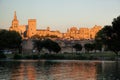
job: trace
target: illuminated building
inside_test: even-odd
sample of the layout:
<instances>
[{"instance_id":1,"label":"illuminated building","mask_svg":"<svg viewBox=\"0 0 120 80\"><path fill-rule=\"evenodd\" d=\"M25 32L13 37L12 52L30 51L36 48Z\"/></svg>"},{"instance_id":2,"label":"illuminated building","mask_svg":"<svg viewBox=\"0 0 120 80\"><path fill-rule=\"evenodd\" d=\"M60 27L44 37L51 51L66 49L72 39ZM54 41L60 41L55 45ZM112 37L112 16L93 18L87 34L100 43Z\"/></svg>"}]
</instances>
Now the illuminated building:
<instances>
[{"instance_id":1,"label":"illuminated building","mask_svg":"<svg viewBox=\"0 0 120 80\"><path fill-rule=\"evenodd\" d=\"M17 18L16 11L14 14L14 19L12 20L12 24L9 29L9 30L13 30L19 32L23 39L24 38L30 38L36 35L47 37L45 36L57 36L55 37L64 39L77 40L90 39L94 39L97 32L103 28L100 26L95 25L93 28L85 28L85 27L77 29L77 27L72 27L69 29L67 29L67 32L63 33L62 34L59 30L53 31L50 30L50 27L47 27L47 29L36 29L36 19L28 19L28 25L19 25L19 22Z\"/></svg>"}]
</instances>

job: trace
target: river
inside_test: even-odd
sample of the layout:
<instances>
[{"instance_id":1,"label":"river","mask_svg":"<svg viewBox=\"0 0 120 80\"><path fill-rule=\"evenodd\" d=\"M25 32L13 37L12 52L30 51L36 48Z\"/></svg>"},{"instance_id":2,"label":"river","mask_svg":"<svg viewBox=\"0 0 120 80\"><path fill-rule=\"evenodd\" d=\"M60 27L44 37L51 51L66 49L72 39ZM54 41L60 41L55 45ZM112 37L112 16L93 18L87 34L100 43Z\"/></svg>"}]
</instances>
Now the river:
<instances>
[{"instance_id":1,"label":"river","mask_svg":"<svg viewBox=\"0 0 120 80\"><path fill-rule=\"evenodd\" d=\"M116 61L98 61L80 60L0 60L0 80L118 80L116 79L120 80L120 62Z\"/></svg>"}]
</instances>

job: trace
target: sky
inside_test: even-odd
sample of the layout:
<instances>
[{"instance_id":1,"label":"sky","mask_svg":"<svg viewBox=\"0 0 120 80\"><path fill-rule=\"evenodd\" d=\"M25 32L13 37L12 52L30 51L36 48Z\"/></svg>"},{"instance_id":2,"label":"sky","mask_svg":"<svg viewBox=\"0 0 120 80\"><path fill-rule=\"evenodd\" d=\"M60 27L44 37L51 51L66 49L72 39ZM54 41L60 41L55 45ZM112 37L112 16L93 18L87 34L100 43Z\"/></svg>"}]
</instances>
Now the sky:
<instances>
[{"instance_id":1,"label":"sky","mask_svg":"<svg viewBox=\"0 0 120 80\"><path fill-rule=\"evenodd\" d=\"M28 23L28 19L36 19L37 21L37 29L45 29L49 26L51 29L52 30L59 30L62 32L64 32L69 28L74 26L78 28L78 29L82 27L86 27L90 28L94 26L94 25L98 25L102 26L102 27L106 25L110 25L114 18L120 16L120 0L0 0L0 28L5 29L9 29L9 28L11 25L14 15L14 11L16 11L18 21L19 20L19 25L27 25Z\"/></svg>"}]
</instances>

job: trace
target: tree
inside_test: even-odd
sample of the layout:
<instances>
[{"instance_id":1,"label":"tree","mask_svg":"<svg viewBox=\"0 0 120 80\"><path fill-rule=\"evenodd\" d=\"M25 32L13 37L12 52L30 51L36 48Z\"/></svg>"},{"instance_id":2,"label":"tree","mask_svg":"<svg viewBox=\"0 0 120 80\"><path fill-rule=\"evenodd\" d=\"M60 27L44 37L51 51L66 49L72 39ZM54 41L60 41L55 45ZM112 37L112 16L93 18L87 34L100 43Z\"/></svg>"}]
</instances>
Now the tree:
<instances>
[{"instance_id":1,"label":"tree","mask_svg":"<svg viewBox=\"0 0 120 80\"><path fill-rule=\"evenodd\" d=\"M79 51L83 50L82 49L82 45L80 44L77 44L73 45L73 48L75 48L76 52Z\"/></svg>"},{"instance_id":2,"label":"tree","mask_svg":"<svg viewBox=\"0 0 120 80\"><path fill-rule=\"evenodd\" d=\"M61 48L58 43L54 42L53 41L52 47L52 51L53 51L57 53L61 50Z\"/></svg>"},{"instance_id":3,"label":"tree","mask_svg":"<svg viewBox=\"0 0 120 80\"><path fill-rule=\"evenodd\" d=\"M42 49L42 48L46 48L49 52L50 54L52 51L58 53L61 49L61 48L58 43L55 42L49 39L44 39L46 40L34 40L34 48L38 48L37 49L39 53Z\"/></svg>"},{"instance_id":4,"label":"tree","mask_svg":"<svg viewBox=\"0 0 120 80\"><path fill-rule=\"evenodd\" d=\"M94 45L89 43L86 43L84 46L85 50L89 51L88 52L93 50L94 49Z\"/></svg>"},{"instance_id":5,"label":"tree","mask_svg":"<svg viewBox=\"0 0 120 80\"><path fill-rule=\"evenodd\" d=\"M107 46L108 49L116 53L117 56L120 50L120 16L118 16L118 17L114 19L111 26L105 26L103 29L99 31L96 37L96 40L100 41L102 43L106 46Z\"/></svg>"},{"instance_id":6,"label":"tree","mask_svg":"<svg viewBox=\"0 0 120 80\"><path fill-rule=\"evenodd\" d=\"M108 49L108 44L110 44L110 35L111 37L113 30L112 32L112 27L110 26L106 26L100 30L97 34L95 38L95 41L96 45L106 49Z\"/></svg>"},{"instance_id":7,"label":"tree","mask_svg":"<svg viewBox=\"0 0 120 80\"><path fill-rule=\"evenodd\" d=\"M43 44L41 40L34 40L34 48L38 48L37 49L40 54L41 49L42 51L43 45Z\"/></svg>"},{"instance_id":8,"label":"tree","mask_svg":"<svg viewBox=\"0 0 120 80\"><path fill-rule=\"evenodd\" d=\"M113 30L110 37L110 44L108 44L108 48L114 52L118 55L118 54L120 50L120 16L119 16L113 20L112 24L112 28Z\"/></svg>"},{"instance_id":9,"label":"tree","mask_svg":"<svg viewBox=\"0 0 120 80\"><path fill-rule=\"evenodd\" d=\"M43 41L43 47L47 49L48 49L48 50L51 54L52 51L58 53L61 49L61 48L58 43L55 42L49 39L47 39Z\"/></svg>"},{"instance_id":10,"label":"tree","mask_svg":"<svg viewBox=\"0 0 120 80\"><path fill-rule=\"evenodd\" d=\"M97 50L101 51L102 49L102 43L98 42L95 41L93 44L95 52L97 51L95 50Z\"/></svg>"},{"instance_id":11,"label":"tree","mask_svg":"<svg viewBox=\"0 0 120 80\"><path fill-rule=\"evenodd\" d=\"M1 30L0 33L0 49L3 49L1 50L6 49L18 49L20 54L21 50L20 52L21 49L21 46L22 38L20 34L18 32L14 31Z\"/></svg>"}]
</instances>

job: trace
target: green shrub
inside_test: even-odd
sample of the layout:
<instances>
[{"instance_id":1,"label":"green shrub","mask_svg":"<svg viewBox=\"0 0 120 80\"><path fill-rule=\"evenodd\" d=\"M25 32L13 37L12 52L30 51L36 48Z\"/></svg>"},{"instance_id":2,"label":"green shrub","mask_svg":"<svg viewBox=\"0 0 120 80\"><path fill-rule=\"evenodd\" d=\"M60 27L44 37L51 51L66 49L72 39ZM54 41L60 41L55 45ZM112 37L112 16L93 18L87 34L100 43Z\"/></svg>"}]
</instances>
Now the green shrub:
<instances>
[{"instance_id":1,"label":"green shrub","mask_svg":"<svg viewBox=\"0 0 120 80\"><path fill-rule=\"evenodd\" d=\"M60 54L42 54L41 56L40 54L40 59L64 59L65 58L64 55Z\"/></svg>"},{"instance_id":2,"label":"green shrub","mask_svg":"<svg viewBox=\"0 0 120 80\"><path fill-rule=\"evenodd\" d=\"M0 53L0 59L7 58L7 57L4 53Z\"/></svg>"},{"instance_id":3,"label":"green shrub","mask_svg":"<svg viewBox=\"0 0 120 80\"><path fill-rule=\"evenodd\" d=\"M39 59L39 56L37 55L32 55L32 59Z\"/></svg>"},{"instance_id":4,"label":"green shrub","mask_svg":"<svg viewBox=\"0 0 120 80\"><path fill-rule=\"evenodd\" d=\"M13 57L13 59L22 59L23 58L22 55L18 54L15 54Z\"/></svg>"},{"instance_id":5,"label":"green shrub","mask_svg":"<svg viewBox=\"0 0 120 80\"><path fill-rule=\"evenodd\" d=\"M23 59L39 59L39 55L27 55L23 57L25 58Z\"/></svg>"},{"instance_id":6,"label":"green shrub","mask_svg":"<svg viewBox=\"0 0 120 80\"><path fill-rule=\"evenodd\" d=\"M89 58L83 55L79 55L77 58L77 59L82 60L88 60Z\"/></svg>"},{"instance_id":7,"label":"green shrub","mask_svg":"<svg viewBox=\"0 0 120 80\"><path fill-rule=\"evenodd\" d=\"M32 59L32 56L31 55L27 55L23 57L26 59Z\"/></svg>"}]
</instances>

